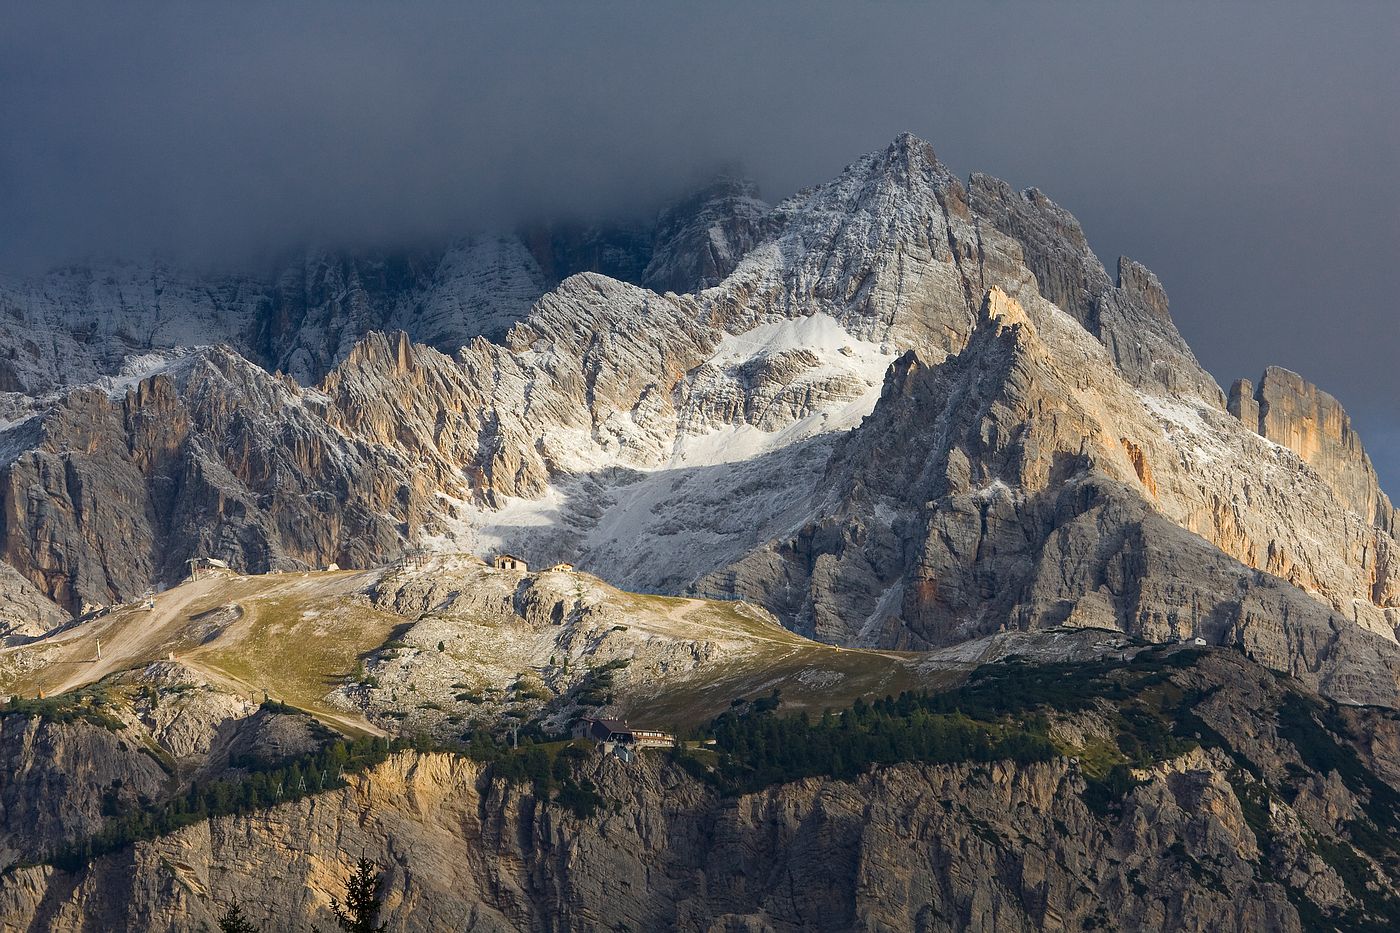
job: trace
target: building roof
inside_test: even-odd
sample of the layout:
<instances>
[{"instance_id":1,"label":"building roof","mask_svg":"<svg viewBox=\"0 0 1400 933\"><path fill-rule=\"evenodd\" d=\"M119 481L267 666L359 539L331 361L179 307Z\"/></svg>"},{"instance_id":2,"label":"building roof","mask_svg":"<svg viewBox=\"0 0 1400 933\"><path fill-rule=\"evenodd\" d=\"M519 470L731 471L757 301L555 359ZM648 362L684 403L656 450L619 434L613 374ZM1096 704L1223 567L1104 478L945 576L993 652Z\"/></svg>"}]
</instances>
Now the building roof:
<instances>
[{"instance_id":1,"label":"building roof","mask_svg":"<svg viewBox=\"0 0 1400 933\"><path fill-rule=\"evenodd\" d=\"M638 729L619 719L588 717L579 718L579 723L583 725L585 735L599 742L608 742L614 736L627 737L618 739L624 742L654 742L658 740L673 741L674 737L667 733L656 730Z\"/></svg>"},{"instance_id":2,"label":"building roof","mask_svg":"<svg viewBox=\"0 0 1400 933\"><path fill-rule=\"evenodd\" d=\"M582 721L585 725L585 734L597 741L606 741L615 735L632 735L631 731L624 721L614 719L585 717Z\"/></svg>"}]
</instances>

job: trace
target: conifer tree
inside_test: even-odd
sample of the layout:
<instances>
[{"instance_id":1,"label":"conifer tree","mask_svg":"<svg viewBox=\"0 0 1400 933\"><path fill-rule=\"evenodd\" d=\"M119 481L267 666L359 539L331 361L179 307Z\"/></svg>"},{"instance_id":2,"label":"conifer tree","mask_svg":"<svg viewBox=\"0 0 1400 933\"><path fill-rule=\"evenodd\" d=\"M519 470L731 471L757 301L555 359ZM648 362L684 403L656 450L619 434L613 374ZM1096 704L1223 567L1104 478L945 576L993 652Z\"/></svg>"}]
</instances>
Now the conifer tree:
<instances>
[{"instance_id":1,"label":"conifer tree","mask_svg":"<svg viewBox=\"0 0 1400 933\"><path fill-rule=\"evenodd\" d=\"M347 933L383 933L387 928L387 924L376 925L380 908L379 888L383 875L373 861L361 856L357 862L356 868L347 877L344 904L332 897L332 911L340 928Z\"/></svg>"},{"instance_id":2,"label":"conifer tree","mask_svg":"<svg viewBox=\"0 0 1400 933\"><path fill-rule=\"evenodd\" d=\"M259 933L258 928L246 919L237 900L236 899L228 905L225 911L217 920L220 933Z\"/></svg>"}]
</instances>

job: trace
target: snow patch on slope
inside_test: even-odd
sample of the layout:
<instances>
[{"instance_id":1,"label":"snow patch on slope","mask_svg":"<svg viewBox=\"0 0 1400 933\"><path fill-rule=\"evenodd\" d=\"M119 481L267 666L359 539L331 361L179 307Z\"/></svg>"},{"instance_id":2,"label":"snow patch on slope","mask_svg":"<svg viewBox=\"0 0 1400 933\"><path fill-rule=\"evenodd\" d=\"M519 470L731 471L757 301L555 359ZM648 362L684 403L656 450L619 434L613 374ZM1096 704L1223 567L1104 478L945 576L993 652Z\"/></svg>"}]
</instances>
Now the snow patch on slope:
<instances>
[{"instance_id":1,"label":"snow patch on slope","mask_svg":"<svg viewBox=\"0 0 1400 933\"><path fill-rule=\"evenodd\" d=\"M1216 432L1206 421L1207 412L1214 412L1204 406L1181 399L1158 396L1139 392L1139 398L1161 427L1178 452L1195 464L1202 465L1218 462L1229 457L1229 451L1221 441Z\"/></svg>"},{"instance_id":2,"label":"snow patch on slope","mask_svg":"<svg viewBox=\"0 0 1400 933\"><path fill-rule=\"evenodd\" d=\"M704 412L683 409L670 467L702 466L747 460L821 434L850 430L875 408L886 371L896 355L888 345L855 338L832 316L819 312L809 316L763 324L741 334L725 336L711 357L701 366L693 384L704 389L699 394L708 401L727 392L744 397L743 420L723 424L704 418ZM773 430L762 427L776 419L785 423Z\"/></svg>"},{"instance_id":3,"label":"snow patch on slope","mask_svg":"<svg viewBox=\"0 0 1400 933\"><path fill-rule=\"evenodd\" d=\"M445 510L422 543L440 550L510 551L538 564L565 560L629 589L674 592L768 540L799 527L811 512L813 497L837 437L860 423L874 408L893 352L886 346L852 337L833 317L819 314L769 323L723 338L711 356L687 377L696 397L687 397L685 384L677 388L679 417L669 460L640 468L614 454L610 462L595 460L576 475L556 479L539 499L497 497L496 508L440 497ZM567 437L546 436L540 443L557 452L591 446L582 431ZM728 422L702 406L718 394L729 397ZM770 430L742 418L746 415L778 426Z\"/></svg>"},{"instance_id":4,"label":"snow patch on slope","mask_svg":"<svg viewBox=\"0 0 1400 933\"><path fill-rule=\"evenodd\" d=\"M93 384L102 390L111 398L117 398L123 395L130 389L152 376L172 369L201 348L197 347L181 347L169 350L130 355L123 359L119 372L115 375L99 377Z\"/></svg>"},{"instance_id":5,"label":"snow patch on slope","mask_svg":"<svg viewBox=\"0 0 1400 933\"><path fill-rule=\"evenodd\" d=\"M743 333L726 335L708 362L717 365L736 365L756 358L770 357L787 350L809 350L825 360L834 362L837 356L853 356L856 345L863 345L868 351L878 345L853 337L836 319L825 313L818 313L803 317L782 320L760 325Z\"/></svg>"}]
</instances>

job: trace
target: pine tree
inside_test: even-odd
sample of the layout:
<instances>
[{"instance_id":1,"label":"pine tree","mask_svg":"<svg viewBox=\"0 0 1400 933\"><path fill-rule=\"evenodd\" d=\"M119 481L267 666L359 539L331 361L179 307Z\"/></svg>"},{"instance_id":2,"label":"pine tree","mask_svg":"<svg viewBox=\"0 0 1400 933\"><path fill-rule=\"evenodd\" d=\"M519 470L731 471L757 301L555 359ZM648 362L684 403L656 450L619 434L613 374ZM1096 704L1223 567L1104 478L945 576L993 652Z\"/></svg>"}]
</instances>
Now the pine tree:
<instances>
[{"instance_id":1,"label":"pine tree","mask_svg":"<svg viewBox=\"0 0 1400 933\"><path fill-rule=\"evenodd\" d=\"M380 908L380 899L378 891L383 876L373 861L361 856L358 860L355 870L350 873L346 881L346 893L343 906L338 899L332 898L332 911L340 928L348 933L383 933L387 928L387 924L375 925Z\"/></svg>"},{"instance_id":2,"label":"pine tree","mask_svg":"<svg viewBox=\"0 0 1400 933\"><path fill-rule=\"evenodd\" d=\"M246 919L236 898L227 908L217 921L220 933L259 933L258 928Z\"/></svg>"}]
</instances>

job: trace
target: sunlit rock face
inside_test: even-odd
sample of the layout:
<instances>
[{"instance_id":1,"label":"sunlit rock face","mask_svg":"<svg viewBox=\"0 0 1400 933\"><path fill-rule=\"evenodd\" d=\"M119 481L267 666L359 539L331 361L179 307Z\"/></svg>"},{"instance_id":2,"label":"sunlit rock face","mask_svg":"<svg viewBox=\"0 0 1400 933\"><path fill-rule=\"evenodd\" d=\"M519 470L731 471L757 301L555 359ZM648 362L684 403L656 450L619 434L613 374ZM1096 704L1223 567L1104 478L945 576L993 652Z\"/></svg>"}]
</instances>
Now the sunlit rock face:
<instances>
[{"instance_id":1,"label":"sunlit rock face","mask_svg":"<svg viewBox=\"0 0 1400 933\"><path fill-rule=\"evenodd\" d=\"M1372 516L1377 526L1394 531L1394 509L1380 488L1374 468L1342 405L1334 398L1294 373L1278 367L1268 367L1260 381L1256 397L1259 433L1266 438L1289 448L1300 455L1308 465L1320 473L1342 502L1362 516Z\"/></svg>"}]
</instances>

